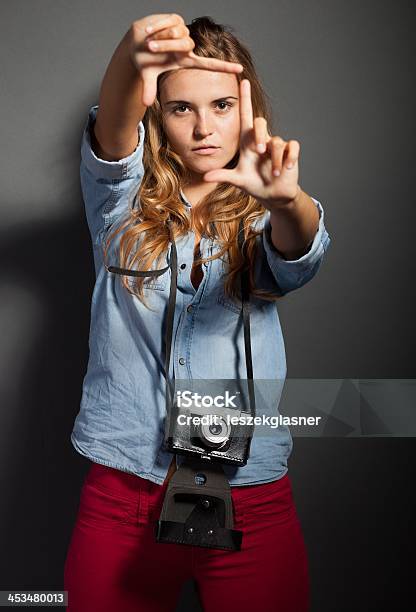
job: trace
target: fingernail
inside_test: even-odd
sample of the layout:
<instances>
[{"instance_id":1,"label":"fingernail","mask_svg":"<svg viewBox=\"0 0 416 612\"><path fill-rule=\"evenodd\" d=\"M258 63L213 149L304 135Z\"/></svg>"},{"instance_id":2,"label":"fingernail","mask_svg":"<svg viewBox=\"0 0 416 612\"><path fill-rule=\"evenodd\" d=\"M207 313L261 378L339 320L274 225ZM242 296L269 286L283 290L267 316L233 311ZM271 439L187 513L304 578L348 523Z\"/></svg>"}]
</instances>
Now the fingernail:
<instances>
[{"instance_id":1,"label":"fingernail","mask_svg":"<svg viewBox=\"0 0 416 612\"><path fill-rule=\"evenodd\" d=\"M158 43L154 41L150 41L149 43L149 47L152 49L158 49L159 47Z\"/></svg>"},{"instance_id":2,"label":"fingernail","mask_svg":"<svg viewBox=\"0 0 416 612\"><path fill-rule=\"evenodd\" d=\"M145 31L149 33L153 31L153 27L150 25L148 25L145 29Z\"/></svg>"},{"instance_id":3,"label":"fingernail","mask_svg":"<svg viewBox=\"0 0 416 612\"><path fill-rule=\"evenodd\" d=\"M266 145L263 143L259 143L257 146L257 151L260 153L264 153L266 150Z\"/></svg>"},{"instance_id":4,"label":"fingernail","mask_svg":"<svg viewBox=\"0 0 416 612\"><path fill-rule=\"evenodd\" d=\"M286 166L286 168L290 169L293 168L293 163L288 163Z\"/></svg>"},{"instance_id":5,"label":"fingernail","mask_svg":"<svg viewBox=\"0 0 416 612\"><path fill-rule=\"evenodd\" d=\"M278 169L274 169L273 171L273 175L277 177L280 176L280 171Z\"/></svg>"}]
</instances>

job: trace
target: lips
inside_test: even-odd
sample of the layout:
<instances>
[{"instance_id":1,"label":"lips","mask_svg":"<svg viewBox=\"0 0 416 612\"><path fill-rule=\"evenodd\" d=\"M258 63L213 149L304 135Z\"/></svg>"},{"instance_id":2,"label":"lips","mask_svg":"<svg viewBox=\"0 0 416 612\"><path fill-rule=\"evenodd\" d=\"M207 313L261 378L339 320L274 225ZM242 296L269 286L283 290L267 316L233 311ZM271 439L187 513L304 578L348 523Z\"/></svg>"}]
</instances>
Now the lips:
<instances>
[{"instance_id":1,"label":"lips","mask_svg":"<svg viewBox=\"0 0 416 612\"><path fill-rule=\"evenodd\" d=\"M191 149L195 151L205 149L213 149L220 148L213 145L205 145L201 146L193 149Z\"/></svg>"},{"instance_id":2,"label":"lips","mask_svg":"<svg viewBox=\"0 0 416 612\"><path fill-rule=\"evenodd\" d=\"M196 155L203 156L215 155L215 154L219 149L219 147L206 147L202 148L194 149L193 151Z\"/></svg>"}]
</instances>

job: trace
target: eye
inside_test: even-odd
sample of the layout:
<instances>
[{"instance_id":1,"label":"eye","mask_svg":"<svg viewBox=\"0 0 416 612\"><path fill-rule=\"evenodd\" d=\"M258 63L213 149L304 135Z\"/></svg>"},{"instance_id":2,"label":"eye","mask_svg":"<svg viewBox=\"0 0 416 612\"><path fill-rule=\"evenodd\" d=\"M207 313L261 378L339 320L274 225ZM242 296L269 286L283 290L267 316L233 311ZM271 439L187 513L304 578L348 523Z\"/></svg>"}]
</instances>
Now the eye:
<instances>
[{"instance_id":1,"label":"eye","mask_svg":"<svg viewBox=\"0 0 416 612\"><path fill-rule=\"evenodd\" d=\"M217 108L221 105L224 105L218 110L224 111L228 111L233 105L233 103L229 102L225 101L220 101L216 103ZM174 114L175 113L180 114L186 114L180 109L185 109L190 108L188 105L182 104L177 106L173 109Z\"/></svg>"},{"instance_id":2,"label":"eye","mask_svg":"<svg viewBox=\"0 0 416 612\"><path fill-rule=\"evenodd\" d=\"M176 112L180 109L183 108L190 108L186 105L179 105L173 109L175 113ZM185 114L183 113L178 113L181 114Z\"/></svg>"},{"instance_id":3,"label":"eye","mask_svg":"<svg viewBox=\"0 0 416 612\"><path fill-rule=\"evenodd\" d=\"M225 105L225 108L219 109L222 110L227 110L227 108L231 108L233 105L232 103L225 101L221 101L217 103L218 107L220 105Z\"/></svg>"}]
</instances>

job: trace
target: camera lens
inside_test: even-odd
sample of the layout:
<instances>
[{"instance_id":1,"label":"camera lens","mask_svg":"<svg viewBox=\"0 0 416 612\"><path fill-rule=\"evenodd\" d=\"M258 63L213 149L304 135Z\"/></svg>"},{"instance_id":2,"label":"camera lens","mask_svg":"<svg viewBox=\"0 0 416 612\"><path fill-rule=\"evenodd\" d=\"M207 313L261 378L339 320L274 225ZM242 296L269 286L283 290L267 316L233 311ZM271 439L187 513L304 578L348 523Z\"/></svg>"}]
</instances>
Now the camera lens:
<instances>
[{"instance_id":1,"label":"camera lens","mask_svg":"<svg viewBox=\"0 0 416 612\"><path fill-rule=\"evenodd\" d=\"M217 416L215 423L211 423L207 425L202 424L200 430L200 435L203 441L207 446L214 447L218 447L223 445L229 440L231 429L230 425L228 425L224 418Z\"/></svg>"},{"instance_id":2,"label":"camera lens","mask_svg":"<svg viewBox=\"0 0 416 612\"><path fill-rule=\"evenodd\" d=\"M219 425L214 424L209 426L209 430L212 435L216 436L221 434L222 432L222 427Z\"/></svg>"}]
</instances>

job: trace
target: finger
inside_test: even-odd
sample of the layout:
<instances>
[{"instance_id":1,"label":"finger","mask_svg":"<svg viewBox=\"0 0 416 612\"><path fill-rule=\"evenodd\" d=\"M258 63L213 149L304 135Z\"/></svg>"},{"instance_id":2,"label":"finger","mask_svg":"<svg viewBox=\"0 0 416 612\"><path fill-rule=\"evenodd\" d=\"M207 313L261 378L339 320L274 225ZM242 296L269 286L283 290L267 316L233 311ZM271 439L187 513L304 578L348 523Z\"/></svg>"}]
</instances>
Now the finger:
<instances>
[{"instance_id":1,"label":"finger","mask_svg":"<svg viewBox=\"0 0 416 612\"><path fill-rule=\"evenodd\" d=\"M247 79L243 79L240 83L240 101L239 105L240 113L240 139L241 141L248 136L250 131L253 127L253 115L251 97L251 90L250 81Z\"/></svg>"},{"instance_id":2,"label":"finger","mask_svg":"<svg viewBox=\"0 0 416 612\"><path fill-rule=\"evenodd\" d=\"M300 143L295 140L290 140L288 143L287 155L284 161L284 167L289 170L293 168L298 160L300 152Z\"/></svg>"},{"instance_id":3,"label":"finger","mask_svg":"<svg viewBox=\"0 0 416 612\"><path fill-rule=\"evenodd\" d=\"M147 107L152 105L156 97L157 93L157 77L155 72L151 71L144 71L143 78L143 84L142 103Z\"/></svg>"},{"instance_id":4,"label":"finger","mask_svg":"<svg viewBox=\"0 0 416 612\"><path fill-rule=\"evenodd\" d=\"M200 57L191 52L188 57L183 60L186 64L187 67L197 68L202 69L215 71L220 72L239 73L243 71L243 66L238 63L221 60L214 58Z\"/></svg>"},{"instance_id":5,"label":"finger","mask_svg":"<svg viewBox=\"0 0 416 612\"><path fill-rule=\"evenodd\" d=\"M267 128L267 120L263 117L256 117L254 120L254 134L256 151L259 153L266 153L266 144L271 138L268 133Z\"/></svg>"},{"instance_id":6,"label":"finger","mask_svg":"<svg viewBox=\"0 0 416 612\"><path fill-rule=\"evenodd\" d=\"M162 40L155 41L151 40L148 41L148 47L151 51L160 52L189 52L194 48L195 44L193 40L189 38Z\"/></svg>"},{"instance_id":7,"label":"finger","mask_svg":"<svg viewBox=\"0 0 416 612\"><path fill-rule=\"evenodd\" d=\"M184 23L183 19L180 15L172 13L168 15L152 15L146 25L145 30L148 34L158 32L163 29L170 26L179 24Z\"/></svg>"},{"instance_id":8,"label":"finger","mask_svg":"<svg viewBox=\"0 0 416 612\"><path fill-rule=\"evenodd\" d=\"M272 167L272 172L273 176L280 176L282 169L282 161L285 148L287 144L284 140L279 137L272 137L269 145L271 155Z\"/></svg>"},{"instance_id":9,"label":"finger","mask_svg":"<svg viewBox=\"0 0 416 612\"><path fill-rule=\"evenodd\" d=\"M167 28L164 29L156 33L152 34L147 37L147 40L153 40L172 39L187 38L189 35L189 30L186 26L182 25L178 25Z\"/></svg>"}]
</instances>

